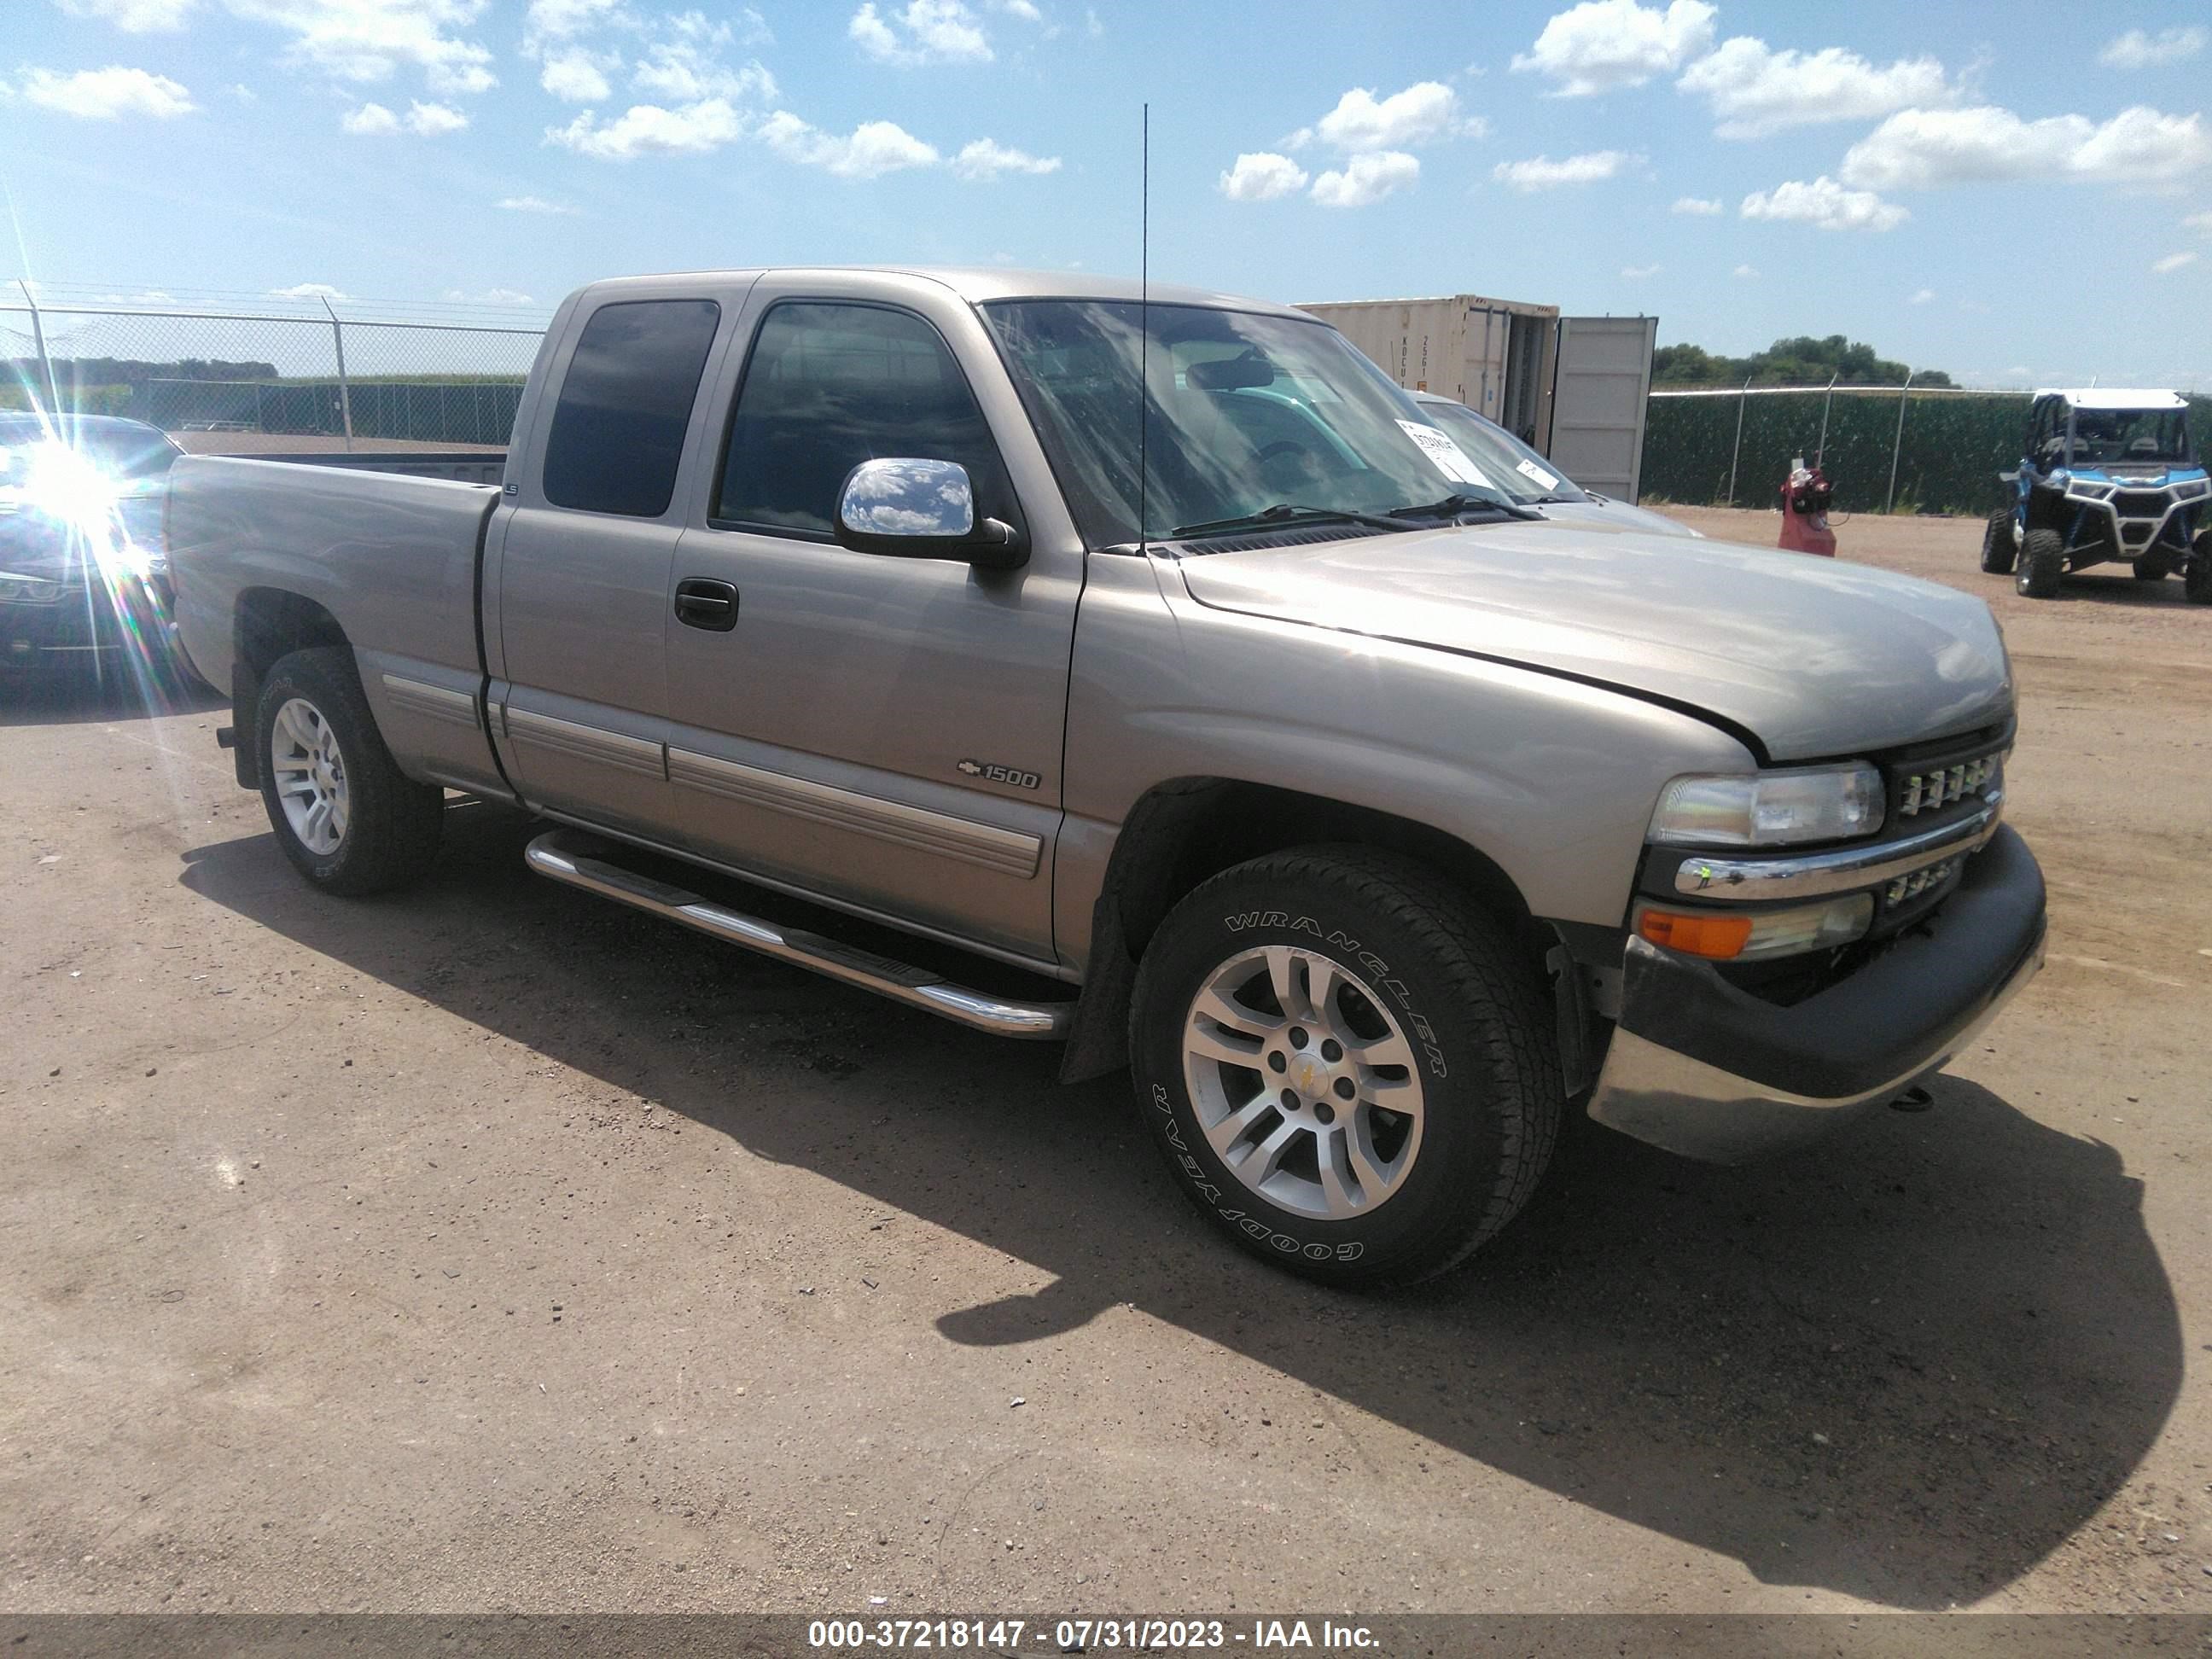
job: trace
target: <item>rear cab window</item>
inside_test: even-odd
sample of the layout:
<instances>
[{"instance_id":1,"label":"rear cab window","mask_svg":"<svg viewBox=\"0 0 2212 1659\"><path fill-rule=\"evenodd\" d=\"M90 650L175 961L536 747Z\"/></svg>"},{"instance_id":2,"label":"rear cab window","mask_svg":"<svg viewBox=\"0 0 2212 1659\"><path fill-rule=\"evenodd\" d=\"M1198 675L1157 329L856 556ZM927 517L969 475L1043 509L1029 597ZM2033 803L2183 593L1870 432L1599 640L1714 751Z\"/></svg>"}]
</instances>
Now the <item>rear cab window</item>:
<instances>
[{"instance_id":1,"label":"rear cab window","mask_svg":"<svg viewBox=\"0 0 2212 1659\"><path fill-rule=\"evenodd\" d=\"M597 309L582 329L563 380L550 425L542 475L545 498L553 506L640 518L659 518L670 507L691 411L721 313L713 300L676 299L614 302Z\"/></svg>"}]
</instances>

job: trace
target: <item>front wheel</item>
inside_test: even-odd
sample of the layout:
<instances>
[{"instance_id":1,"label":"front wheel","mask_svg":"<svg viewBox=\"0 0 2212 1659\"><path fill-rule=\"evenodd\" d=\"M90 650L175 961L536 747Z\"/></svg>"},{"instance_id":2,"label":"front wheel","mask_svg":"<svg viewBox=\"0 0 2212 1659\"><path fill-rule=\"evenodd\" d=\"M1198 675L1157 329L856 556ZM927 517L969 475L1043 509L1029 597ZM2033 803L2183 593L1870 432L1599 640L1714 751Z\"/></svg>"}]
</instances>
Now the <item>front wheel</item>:
<instances>
[{"instance_id":1,"label":"front wheel","mask_svg":"<svg viewBox=\"0 0 2212 1659\"><path fill-rule=\"evenodd\" d=\"M386 747L361 687L349 650L322 646L292 653L274 664L264 678L255 724L263 799L272 828L287 857L312 884L336 894L361 896L400 886L420 874L435 852L442 828L443 791L406 778Z\"/></svg>"},{"instance_id":2,"label":"front wheel","mask_svg":"<svg viewBox=\"0 0 2212 1659\"><path fill-rule=\"evenodd\" d=\"M2058 594L2065 563L2064 538L2054 529L2030 529L2021 541L2015 575L2016 591L2024 597L2040 599L2056 598Z\"/></svg>"},{"instance_id":3,"label":"front wheel","mask_svg":"<svg viewBox=\"0 0 2212 1659\"><path fill-rule=\"evenodd\" d=\"M1211 878L1175 908L1146 951L1135 992L1131 1044L1141 1109L1179 1184L1212 1222L1249 1251L1316 1279L1344 1285L1401 1285L1445 1272L1495 1236L1523 1206L1550 1158L1564 1109L1552 1018L1538 967L1447 882L1419 863L1362 848L1319 848L1266 856Z\"/></svg>"},{"instance_id":4,"label":"front wheel","mask_svg":"<svg viewBox=\"0 0 2212 1659\"><path fill-rule=\"evenodd\" d=\"M1981 558L1981 568L1986 574L2008 574L2013 570L2017 555L2014 509L2008 507L1992 513L1988 519Z\"/></svg>"},{"instance_id":5,"label":"front wheel","mask_svg":"<svg viewBox=\"0 0 2212 1659\"><path fill-rule=\"evenodd\" d=\"M2212 528L2198 534L2193 544L2185 577L2185 599L2191 604L2212 605Z\"/></svg>"}]
</instances>

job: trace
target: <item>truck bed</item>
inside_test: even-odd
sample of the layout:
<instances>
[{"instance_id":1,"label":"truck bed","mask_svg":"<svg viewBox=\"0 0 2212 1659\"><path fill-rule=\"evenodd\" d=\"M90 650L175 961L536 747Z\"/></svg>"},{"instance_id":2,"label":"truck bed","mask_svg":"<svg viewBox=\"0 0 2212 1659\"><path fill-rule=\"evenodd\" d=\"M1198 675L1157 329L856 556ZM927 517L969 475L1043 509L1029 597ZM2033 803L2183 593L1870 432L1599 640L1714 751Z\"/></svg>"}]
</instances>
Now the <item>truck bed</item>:
<instances>
[{"instance_id":1,"label":"truck bed","mask_svg":"<svg viewBox=\"0 0 2212 1659\"><path fill-rule=\"evenodd\" d=\"M258 453L225 456L210 451L202 458L239 459L445 479L461 483L497 485L502 482L507 454L504 449L437 450L425 449L342 452Z\"/></svg>"}]
</instances>

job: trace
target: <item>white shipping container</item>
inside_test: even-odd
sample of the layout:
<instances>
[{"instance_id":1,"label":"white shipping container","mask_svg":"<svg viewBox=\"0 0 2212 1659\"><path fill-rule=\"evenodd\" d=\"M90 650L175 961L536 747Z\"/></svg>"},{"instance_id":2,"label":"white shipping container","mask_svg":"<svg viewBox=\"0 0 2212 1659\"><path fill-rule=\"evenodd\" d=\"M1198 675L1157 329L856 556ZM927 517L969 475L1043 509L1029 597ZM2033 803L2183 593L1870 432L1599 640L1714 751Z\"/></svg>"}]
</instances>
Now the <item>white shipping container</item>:
<instances>
[{"instance_id":1,"label":"white shipping container","mask_svg":"<svg viewBox=\"0 0 2212 1659\"><path fill-rule=\"evenodd\" d=\"M1632 502L1637 498L1651 350L1657 325L1652 318L1562 318L1557 307L1462 294L1437 298L1308 303L1301 307L1332 325L1402 386L1451 397L1498 422L1554 459L1583 486Z\"/></svg>"}]
</instances>

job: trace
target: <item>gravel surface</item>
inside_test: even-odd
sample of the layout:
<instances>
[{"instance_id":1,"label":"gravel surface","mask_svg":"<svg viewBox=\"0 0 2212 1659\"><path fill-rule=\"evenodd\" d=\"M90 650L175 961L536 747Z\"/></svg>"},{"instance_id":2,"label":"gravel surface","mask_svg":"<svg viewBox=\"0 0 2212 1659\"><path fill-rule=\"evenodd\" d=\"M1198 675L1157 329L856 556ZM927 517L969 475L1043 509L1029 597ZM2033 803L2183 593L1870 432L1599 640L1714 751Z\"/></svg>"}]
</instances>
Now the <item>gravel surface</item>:
<instances>
[{"instance_id":1,"label":"gravel surface","mask_svg":"<svg viewBox=\"0 0 2212 1659\"><path fill-rule=\"evenodd\" d=\"M1697 1167L1594 1130L1578 1138L1511 1234L1451 1281L1389 1300L1317 1291L1218 1244L1157 1169L1120 1078L1063 1091L1050 1049L995 1042L528 877L516 817L458 805L435 878L408 896L349 904L306 891L214 745L214 706L151 714L99 695L0 693L0 1608L75 1609L1474 1610L2203 1609L2212 1606L2212 1425L2184 1320L2211 1294L2212 617L2163 585L2090 575L2040 605L1974 569L1978 523L1863 519L1840 526L1844 552L1988 596L2008 627L2025 699L2012 807L2051 881L2052 965L1936 1089L1929 1114L1876 1113L1804 1154L1739 1171ZM1710 532L1768 541L1772 514L1683 514Z\"/></svg>"}]
</instances>

